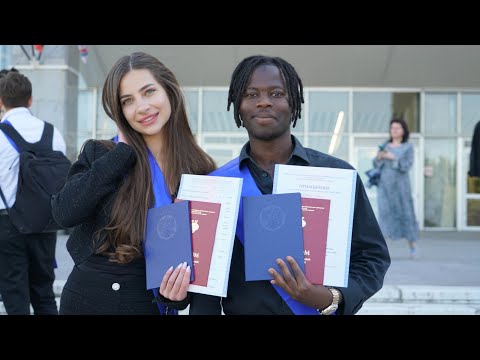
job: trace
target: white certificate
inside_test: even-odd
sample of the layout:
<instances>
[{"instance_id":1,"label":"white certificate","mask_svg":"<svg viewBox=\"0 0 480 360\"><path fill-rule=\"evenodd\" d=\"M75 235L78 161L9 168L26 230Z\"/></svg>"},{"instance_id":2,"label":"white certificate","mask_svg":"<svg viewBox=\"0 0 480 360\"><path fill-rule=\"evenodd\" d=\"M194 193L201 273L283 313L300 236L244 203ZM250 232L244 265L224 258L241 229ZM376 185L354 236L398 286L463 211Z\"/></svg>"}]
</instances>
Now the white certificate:
<instances>
[{"instance_id":1,"label":"white certificate","mask_svg":"<svg viewBox=\"0 0 480 360\"><path fill-rule=\"evenodd\" d=\"M303 197L330 200L330 207L324 275L324 286L348 287L348 280L351 242L357 170L320 167L313 167L276 164L273 189L273 194L300 192Z\"/></svg>"},{"instance_id":2,"label":"white certificate","mask_svg":"<svg viewBox=\"0 0 480 360\"><path fill-rule=\"evenodd\" d=\"M217 203L221 204L215 239L208 278L207 286L203 286L190 284L187 291L198 293L226 297L227 293L230 266L236 230L243 179L235 177L228 177L200 175L183 174L181 180L178 196L179 199Z\"/></svg>"}]
</instances>

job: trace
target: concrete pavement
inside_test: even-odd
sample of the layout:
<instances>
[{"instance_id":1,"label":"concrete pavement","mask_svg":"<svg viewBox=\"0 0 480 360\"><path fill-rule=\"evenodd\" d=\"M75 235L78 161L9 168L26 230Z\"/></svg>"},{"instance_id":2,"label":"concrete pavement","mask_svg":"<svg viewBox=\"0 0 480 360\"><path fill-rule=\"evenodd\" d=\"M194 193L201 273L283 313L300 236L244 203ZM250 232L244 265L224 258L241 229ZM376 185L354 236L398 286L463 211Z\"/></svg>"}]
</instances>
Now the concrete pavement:
<instances>
[{"instance_id":1,"label":"concrete pavement","mask_svg":"<svg viewBox=\"0 0 480 360\"><path fill-rule=\"evenodd\" d=\"M480 286L480 232L446 232L431 231L422 232L418 244L418 256L416 260L410 260L408 252L408 247L406 241L387 242L392 261L385 278L384 285L427 285L450 286Z\"/></svg>"},{"instance_id":2,"label":"concrete pavement","mask_svg":"<svg viewBox=\"0 0 480 360\"><path fill-rule=\"evenodd\" d=\"M366 302L358 314L376 315L387 314L480 314L480 232L450 232L426 231L421 233L420 239L418 243L418 257L414 261L409 258L408 247L406 241L388 242L392 263L385 277L384 286L379 292ZM57 251L56 255L58 267L55 271L56 275L55 291L59 297L64 283L73 265L72 261L66 250L65 246L68 236L64 234L59 234L57 244ZM4 304L0 303L0 314Z\"/></svg>"},{"instance_id":3,"label":"concrete pavement","mask_svg":"<svg viewBox=\"0 0 480 360\"><path fill-rule=\"evenodd\" d=\"M384 285L421 285L444 286L480 286L480 232L445 232L430 231L422 232L418 244L418 256L416 260L410 260L407 243L403 241L387 242L392 262L385 278ZM66 249L66 242L69 235L59 234L57 242L56 255L58 267L55 271L57 280L66 280L73 266L73 262Z\"/></svg>"},{"instance_id":4,"label":"concrete pavement","mask_svg":"<svg viewBox=\"0 0 480 360\"><path fill-rule=\"evenodd\" d=\"M430 231L422 232L418 244L418 255L416 260L409 259L408 247L405 241L388 242L392 263L385 277L384 286L379 292L366 302L358 314L377 315L387 314L392 315L412 314L419 315L480 315L480 232L449 232Z\"/></svg>"}]
</instances>

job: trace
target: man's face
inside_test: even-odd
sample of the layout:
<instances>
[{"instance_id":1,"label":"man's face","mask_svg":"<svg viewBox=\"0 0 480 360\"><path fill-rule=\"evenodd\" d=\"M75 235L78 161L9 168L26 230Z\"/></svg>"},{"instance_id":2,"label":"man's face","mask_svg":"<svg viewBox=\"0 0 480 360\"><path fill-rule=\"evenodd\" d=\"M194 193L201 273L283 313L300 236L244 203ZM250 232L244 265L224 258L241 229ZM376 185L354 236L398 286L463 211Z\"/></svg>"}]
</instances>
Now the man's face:
<instances>
[{"instance_id":1,"label":"man's face","mask_svg":"<svg viewBox=\"0 0 480 360\"><path fill-rule=\"evenodd\" d=\"M273 65L261 65L254 70L251 76L242 99L239 111L244 127L247 129L250 138L266 141L270 141L285 135L290 135L291 111L288 101L287 93L282 76L278 68Z\"/></svg>"}]
</instances>

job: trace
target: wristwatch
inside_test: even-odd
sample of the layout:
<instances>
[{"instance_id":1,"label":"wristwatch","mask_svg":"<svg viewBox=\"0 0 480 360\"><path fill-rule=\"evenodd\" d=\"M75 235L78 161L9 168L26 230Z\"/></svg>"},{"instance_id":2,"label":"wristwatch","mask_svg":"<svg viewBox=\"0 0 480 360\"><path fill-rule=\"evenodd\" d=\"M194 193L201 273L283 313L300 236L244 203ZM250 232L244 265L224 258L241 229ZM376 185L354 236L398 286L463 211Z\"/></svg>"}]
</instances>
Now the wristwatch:
<instances>
[{"instance_id":1,"label":"wristwatch","mask_svg":"<svg viewBox=\"0 0 480 360\"><path fill-rule=\"evenodd\" d=\"M322 310L318 309L316 310L322 315L330 315L335 312L338 308L340 297L340 293L337 289L333 288L328 288L328 289L332 294L333 297L332 302L328 307Z\"/></svg>"}]
</instances>

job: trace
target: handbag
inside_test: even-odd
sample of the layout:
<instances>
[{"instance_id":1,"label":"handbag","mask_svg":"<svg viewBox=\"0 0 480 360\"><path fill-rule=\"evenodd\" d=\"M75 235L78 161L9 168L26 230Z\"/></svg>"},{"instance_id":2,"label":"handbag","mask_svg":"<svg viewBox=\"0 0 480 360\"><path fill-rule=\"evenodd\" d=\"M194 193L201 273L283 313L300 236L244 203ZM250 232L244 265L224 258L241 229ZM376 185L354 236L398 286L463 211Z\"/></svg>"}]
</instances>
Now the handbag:
<instances>
[{"instance_id":1,"label":"handbag","mask_svg":"<svg viewBox=\"0 0 480 360\"><path fill-rule=\"evenodd\" d=\"M365 172L365 173L368 177L369 178L367 184L365 185L369 188L373 186L378 186L381 176L381 169L379 168L372 168Z\"/></svg>"}]
</instances>

